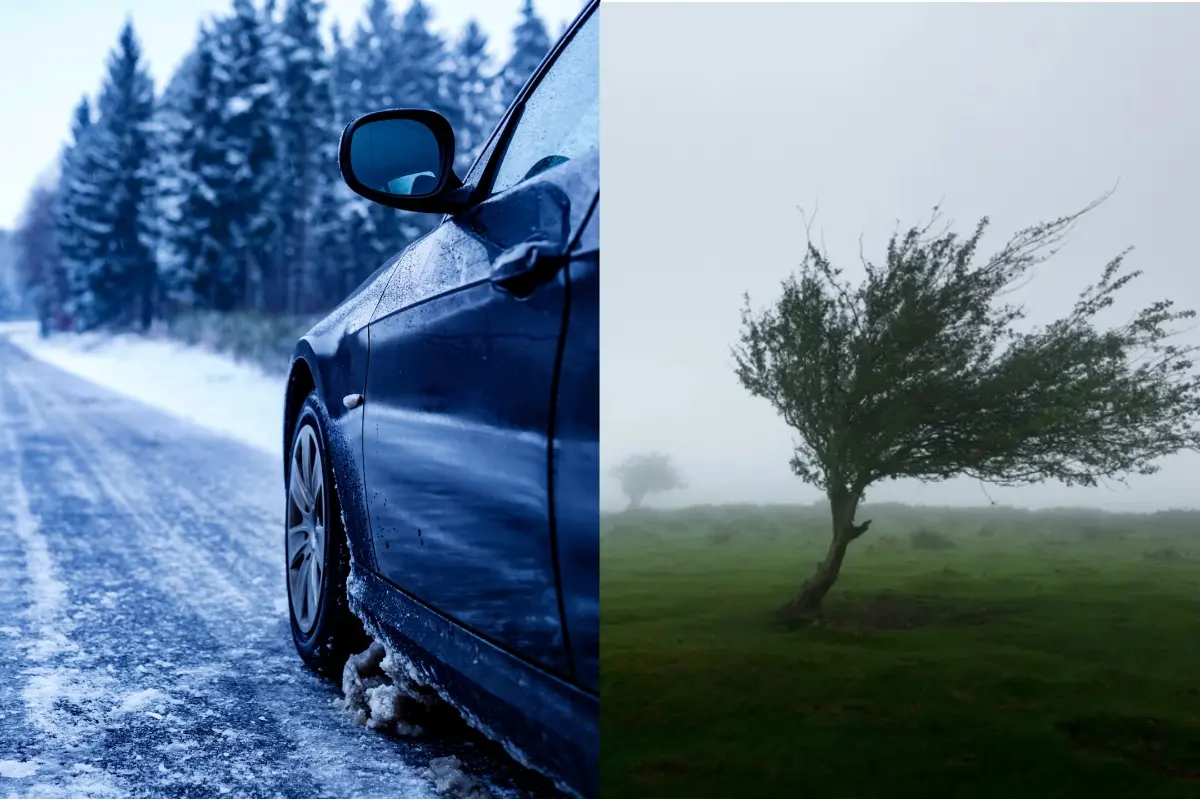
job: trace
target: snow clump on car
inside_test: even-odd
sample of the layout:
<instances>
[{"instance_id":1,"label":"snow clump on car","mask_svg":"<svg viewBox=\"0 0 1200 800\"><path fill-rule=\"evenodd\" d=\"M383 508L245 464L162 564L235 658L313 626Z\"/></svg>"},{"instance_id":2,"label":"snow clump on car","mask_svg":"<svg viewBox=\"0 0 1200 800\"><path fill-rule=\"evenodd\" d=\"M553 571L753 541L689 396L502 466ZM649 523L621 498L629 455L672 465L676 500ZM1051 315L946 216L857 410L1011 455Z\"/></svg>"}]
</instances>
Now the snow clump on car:
<instances>
[{"instance_id":1,"label":"snow clump on car","mask_svg":"<svg viewBox=\"0 0 1200 800\"><path fill-rule=\"evenodd\" d=\"M343 669L342 688L344 697L343 704L357 724L376 730L388 730L404 736L420 736L422 732L417 722L422 713L433 706L435 699L429 692L412 681L392 661L382 644L374 641L366 651L350 656Z\"/></svg>"}]
</instances>

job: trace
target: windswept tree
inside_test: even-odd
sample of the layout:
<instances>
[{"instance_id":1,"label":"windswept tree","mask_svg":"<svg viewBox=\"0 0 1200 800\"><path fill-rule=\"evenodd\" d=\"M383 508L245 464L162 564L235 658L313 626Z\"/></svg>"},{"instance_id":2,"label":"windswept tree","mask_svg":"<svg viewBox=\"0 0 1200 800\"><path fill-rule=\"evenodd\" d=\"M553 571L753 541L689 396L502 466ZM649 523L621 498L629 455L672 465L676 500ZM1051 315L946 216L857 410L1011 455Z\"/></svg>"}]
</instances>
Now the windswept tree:
<instances>
[{"instance_id":1,"label":"windswept tree","mask_svg":"<svg viewBox=\"0 0 1200 800\"><path fill-rule=\"evenodd\" d=\"M849 545L866 532L871 521L854 521L867 487L902 477L935 482L963 475L998 485L1017 486L1052 480L1075 486L1155 472L1157 459L1200 445L1200 384L1192 364L1196 347L1169 343L1181 321L1195 316L1164 299L1147 307L1122 324L1107 328L1097 318L1140 273L1125 269L1127 250L1108 262L1066 315L1052 324L1018 332L1025 308L1004 298L1030 278L1032 269L1052 256L1078 219L1101 200L1078 213L1020 231L992 256L980 259L978 250L989 221L985 217L968 237L932 230L938 218L890 238L883 265L864 261L865 278L852 285L810 239L798 273L786 279L772 308L756 312L745 297L740 341L733 349L738 380L753 395L768 400L799 437L791 464L796 476L826 492L831 512L832 533L827 555L783 611L794 621L814 616L837 578Z\"/></svg>"},{"instance_id":2,"label":"windswept tree","mask_svg":"<svg viewBox=\"0 0 1200 800\"><path fill-rule=\"evenodd\" d=\"M628 507L632 509L639 508L647 495L686 487L681 475L669 456L660 452L633 454L613 468L612 472L617 478L623 493L628 499Z\"/></svg>"}]
</instances>

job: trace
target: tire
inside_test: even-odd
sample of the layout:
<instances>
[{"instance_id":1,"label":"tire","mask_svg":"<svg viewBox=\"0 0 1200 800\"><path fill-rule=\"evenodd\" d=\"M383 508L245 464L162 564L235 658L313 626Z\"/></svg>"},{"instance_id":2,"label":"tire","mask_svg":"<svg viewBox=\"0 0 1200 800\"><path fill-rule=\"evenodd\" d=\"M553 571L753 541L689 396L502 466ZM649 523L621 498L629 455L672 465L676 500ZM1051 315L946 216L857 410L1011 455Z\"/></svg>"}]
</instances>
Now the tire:
<instances>
[{"instance_id":1,"label":"tire","mask_svg":"<svg viewBox=\"0 0 1200 800\"><path fill-rule=\"evenodd\" d=\"M344 528L329 456L326 415L315 390L304 401L295 424L285 466L285 508L284 557L290 626L296 650L307 665L317 673L337 681L350 654L364 650L370 641L357 617L349 610L346 588L350 564L349 546ZM293 475L299 485L293 486Z\"/></svg>"}]
</instances>

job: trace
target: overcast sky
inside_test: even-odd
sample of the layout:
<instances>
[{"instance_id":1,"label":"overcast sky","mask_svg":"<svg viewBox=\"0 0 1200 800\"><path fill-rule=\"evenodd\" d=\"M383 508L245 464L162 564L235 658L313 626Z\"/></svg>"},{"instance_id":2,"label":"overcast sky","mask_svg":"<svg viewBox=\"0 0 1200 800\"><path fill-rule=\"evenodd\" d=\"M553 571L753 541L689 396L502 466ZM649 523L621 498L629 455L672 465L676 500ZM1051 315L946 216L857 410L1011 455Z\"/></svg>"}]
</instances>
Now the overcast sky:
<instances>
[{"instance_id":1,"label":"overcast sky","mask_svg":"<svg viewBox=\"0 0 1200 800\"><path fill-rule=\"evenodd\" d=\"M54 161L69 128L72 111L82 95L98 90L106 60L127 15L132 17L151 70L161 87L193 44L198 23L216 13L225 13L232 3L228 0L4 0L0 36L0 73L4 92L0 96L0 155L0 228L11 228L18 217L30 186ZM425 0L434 12L434 27L454 35L473 16L491 37L492 53L500 59L510 51L511 31L517 21L523 0ZM583 7L583 0L534 0L534 5L548 25L552 37ZM347 30L359 19L367 0L326 0L326 21L337 20ZM410 5L408 0L392 0L399 14Z\"/></svg>"},{"instance_id":2,"label":"overcast sky","mask_svg":"<svg viewBox=\"0 0 1200 800\"><path fill-rule=\"evenodd\" d=\"M766 401L751 398L735 381L729 347L737 339L742 292L759 308L776 298L779 282L797 265L805 238L797 206L818 207L816 230L850 278L858 277L858 239L877 262L895 222L918 223L938 200L964 233L985 213L993 219L992 248L1016 229L1078 209L1120 181L1117 194L1081 222L1064 252L1042 267L1026 295L1036 322L1058 316L1113 255L1134 244L1130 265L1147 274L1122 294L1124 313L1164 296L1200 309L1200 271L1193 230L1200 215L1200 4L794 5L646 5L621 3L603 6L602 91L604 281L602 299L602 456L606 467L631 452L658 448L675 456L690 485L662 503L813 501L820 496L789 472L792 434ZM1187 453L1164 461L1158 476L1131 479L1129 488L1066 489L1056 484L987 491L997 502L1031 506L1086 505L1135 510L1200 504L1200 457ZM894 483L867 492L870 500L978 505L988 500L974 480L938 484ZM606 480L606 504L617 501Z\"/></svg>"}]
</instances>

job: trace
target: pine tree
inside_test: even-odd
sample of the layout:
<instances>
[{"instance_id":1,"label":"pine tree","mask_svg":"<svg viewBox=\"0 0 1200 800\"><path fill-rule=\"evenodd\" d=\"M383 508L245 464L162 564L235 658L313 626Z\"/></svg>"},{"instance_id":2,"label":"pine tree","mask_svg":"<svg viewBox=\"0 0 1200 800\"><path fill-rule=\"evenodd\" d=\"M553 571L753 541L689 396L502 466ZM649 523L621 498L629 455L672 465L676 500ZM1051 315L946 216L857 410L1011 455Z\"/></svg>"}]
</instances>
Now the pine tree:
<instances>
[{"instance_id":1,"label":"pine tree","mask_svg":"<svg viewBox=\"0 0 1200 800\"><path fill-rule=\"evenodd\" d=\"M399 21L388 0L369 0L363 19L356 27L352 48L334 48L332 82L341 126L366 112L399 107L434 108L448 117L454 125L458 111L446 87L447 57L444 41L428 27L432 16L428 6L419 0L412 3ZM335 206L344 225L341 258L347 259L339 283L344 287L351 287L432 226L426 215L402 212L363 200L344 189L337 177L334 194L342 199Z\"/></svg>"},{"instance_id":2,"label":"pine tree","mask_svg":"<svg viewBox=\"0 0 1200 800\"><path fill-rule=\"evenodd\" d=\"M357 96L361 88L358 78L355 48L345 41L339 24L335 21L331 28L331 45L329 59L331 101L335 127L342 128L360 113L357 108L359 103Z\"/></svg>"},{"instance_id":3,"label":"pine tree","mask_svg":"<svg viewBox=\"0 0 1200 800\"><path fill-rule=\"evenodd\" d=\"M279 255L275 268L282 281L283 295L272 299L271 308L296 313L311 310L312 302L305 302L303 294L320 281L316 277L319 255L314 249L318 239L311 221L322 191L328 190L330 182L328 164L335 151L331 142L332 102L326 56L319 32L320 16L324 6L321 0L288 0L278 32L279 88L276 108L279 155L278 203L280 224Z\"/></svg>"},{"instance_id":4,"label":"pine tree","mask_svg":"<svg viewBox=\"0 0 1200 800\"><path fill-rule=\"evenodd\" d=\"M431 29L433 14L429 6L422 0L413 0L401 19L399 30L401 58L397 65L397 101L400 106L432 109L446 116L452 124L457 122L457 107L449 92L449 86L446 80L449 66L446 45L441 36Z\"/></svg>"},{"instance_id":5,"label":"pine tree","mask_svg":"<svg viewBox=\"0 0 1200 800\"><path fill-rule=\"evenodd\" d=\"M488 38L473 18L466 24L453 52L453 88L458 100L459 111L456 129L456 169L460 177L465 175L495 126L502 111L497 102L493 77L490 71L491 58L488 52Z\"/></svg>"},{"instance_id":6,"label":"pine tree","mask_svg":"<svg viewBox=\"0 0 1200 800\"><path fill-rule=\"evenodd\" d=\"M56 325L75 327L74 317L77 306L89 305L87 276L98 254L102 253L104 238L109 232L102 214L103 197L98 187L92 180L92 158L89 152L90 135L93 124L91 106L86 96L77 105L73 116L70 141L62 151L59 185L54 200L55 247L63 269L63 294Z\"/></svg>"},{"instance_id":7,"label":"pine tree","mask_svg":"<svg viewBox=\"0 0 1200 800\"><path fill-rule=\"evenodd\" d=\"M545 24L534 8L532 0L525 0L521 10L521 20L513 30L513 52L500 73L500 100L505 109L511 104L550 50L551 44Z\"/></svg>"},{"instance_id":8,"label":"pine tree","mask_svg":"<svg viewBox=\"0 0 1200 800\"><path fill-rule=\"evenodd\" d=\"M226 159L230 149L222 117L225 98L215 71L215 43L213 31L202 26L192 58L178 113L182 124L179 136L170 142L175 151L175 185L178 193L173 220L166 230L166 259L162 271L166 291L171 299L185 305L228 310L232 305L220 270L230 243L232 209L228 205L230 172Z\"/></svg>"},{"instance_id":9,"label":"pine tree","mask_svg":"<svg viewBox=\"0 0 1200 800\"><path fill-rule=\"evenodd\" d=\"M287 308L286 280L289 270L283 257L285 237L285 217L294 204L285 185L285 163L282 141L282 121L280 110L282 99L283 49L282 20L276 0L264 0L259 16L264 48L263 61L272 86L270 109L271 113L270 133L274 147L274 158L269 168L264 171L263 178L267 187L264 199L266 220L270 223L264 237L267 247L267 256L261 267L261 284L252 288L251 308L268 313L280 313Z\"/></svg>"},{"instance_id":10,"label":"pine tree","mask_svg":"<svg viewBox=\"0 0 1200 800\"><path fill-rule=\"evenodd\" d=\"M180 246L190 237L189 222L183 218L182 209L193 181L191 175L193 154L191 144L193 139L190 116L199 58L196 48L188 52L167 83L156 105L150 127L153 133L154 149L152 172L154 176L153 197L154 218L151 227L155 257L158 267L160 312L169 318L178 305L191 306L196 302L191 290L190 263Z\"/></svg>"},{"instance_id":11,"label":"pine tree","mask_svg":"<svg viewBox=\"0 0 1200 800\"><path fill-rule=\"evenodd\" d=\"M369 206L375 205L351 192L341 178L333 152L328 167L328 187L321 195L316 216L322 267L320 271L322 297L328 305L340 301L380 263L379 247ZM374 39L373 26L378 26L395 41L397 33L387 3L374 2L368 7L366 25L360 23L356 36L357 46L351 47L345 42L336 23L331 30L330 81L332 92L334 124L330 131L330 143L336 142L346 124L369 109L363 107L364 86L376 83L361 80L362 71L386 65L386 57L380 57L389 46ZM378 206L384 214L394 218L396 212Z\"/></svg>"},{"instance_id":12,"label":"pine tree","mask_svg":"<svg viewBox=\"0 0 1200 800\"><path fill-rule=\"evenodd\" d=\"M449 60L445 42L431 27L433 15L429 6L422 0L413 0L401 19L398 32L402 57L398 65L397 106L430 109L441 113L454 126L458 124L459 109L449 90ZM432 215L398 212L385 220L378 212L374 212L377 229L386 258L432 229L436 220Z\"/></svg>"},{"instance_id":13,"label":"pine tree","mask_svg":"<svg viewBox=\"0 0 1200 800\"><path fill-rule=\"evenodd\" d=\"M34 186L27 201L18 227L13 236L14 269L19 284L17 288L31 300L43 335L70 327L66 310L69 288L62 262L57 249L55 212L57 191L54 183L46 182Z\"/></svg>"},{"instance_id":14,"label":"pine tree","mask_svg":"<svg viewBox=\"0 0 1200 800\"><path fill-rule=\"evenodd\" d=\"M348 122L353 118L372 111L398 107L401 103L397 94L401 81L400 73L405 63L399 25L389 0L369 0L362 21L356 26L353 41L345 60L347 82L345 86L343 100Z\"/></svg>"},{"instance_id":15,"label":"pine tree","mask_svg":"<svg viewBox=\"0 0 1200 800\"><path fill-rule=\"evenodd\" d=\"M276 154L272 133L275 109L271 96L274 84L267 52L268 44L264 24L251 0L234 0L231 16L218 22L213 45L213 77L221 103L219 120L228 176L222 201L229 214L228 237L219 259L217 308L243 307L251 297L261 294L264 273L270 257L275 225L271 207L272 195L271 178L276 165Z\"/></svg>"},{"instance_id":16,"label":"pine tree","mask_svg":"<svg viewBox=\"0 0 1200 800\"><path fill-rule=\"evenodd\" d=\"M131 22L126 22L107 65L107 74L98 98L98 117L75 144L70 173L62 191L88 207L60 228L71 252L69 265L76 285L76 324L82 327L133 325L148 328L153 316L156 268L149 242L151 235L152 162L150 124L154 107L153 84L141 60L141 50Z\"/></svg>"},{"instance_id":17,"label":"pine tree","mask_svg":"<svg viewBox=\"0 0 1200 800\"><path fill-rule=\"evenodd\" d=\"M20 291L15 274L15 260L13 236L10 232L4 229L0 229L0 320L8 319L20 315L22 310L24 292Z\"/></svg>"}]
</instances>

